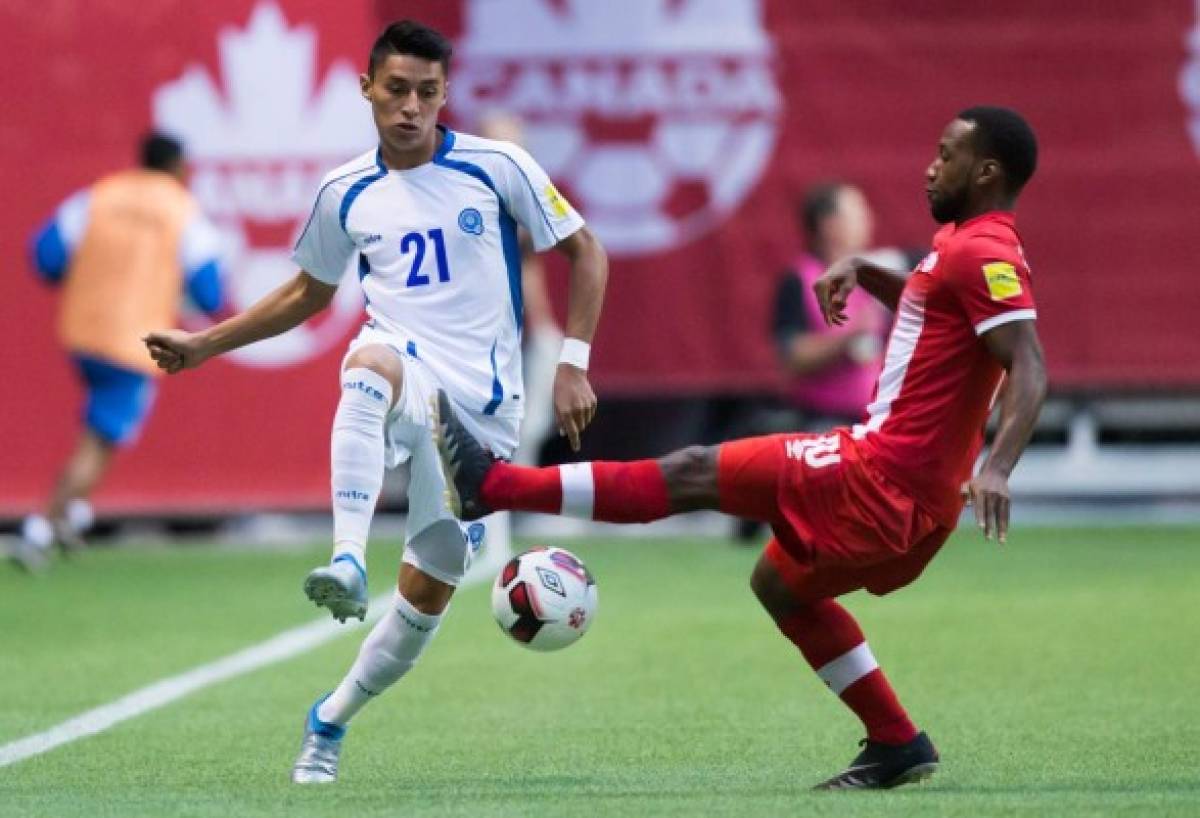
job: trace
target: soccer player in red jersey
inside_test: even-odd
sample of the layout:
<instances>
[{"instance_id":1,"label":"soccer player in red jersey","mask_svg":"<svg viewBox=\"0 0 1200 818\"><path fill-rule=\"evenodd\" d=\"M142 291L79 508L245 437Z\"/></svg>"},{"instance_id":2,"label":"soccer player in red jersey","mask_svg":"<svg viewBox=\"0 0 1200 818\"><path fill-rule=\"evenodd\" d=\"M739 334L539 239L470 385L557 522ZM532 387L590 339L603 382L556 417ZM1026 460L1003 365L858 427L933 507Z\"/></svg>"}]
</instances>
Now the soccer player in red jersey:
<instances>
[{"instance_id":1,"label":"soccer player in red jersey","mask_svg":"<svg viewBox=\"0 0 1200 818\"><path fill-rule=\"evenodd\" d=\"M845 770L817 786L822 789L885 788L921 780L936 771L939 757L930 739L914 726L872 654L856 621L835 598L860 588L881 596L906 585L919 576L954 528L968 496L985 537L1006 541L1010 505L1008 478L1027 443L1045 395L1046 382L1029 271L1012 213L1018 194L1036 169L1036 140L1028 124L1014 111L993 107L965 109L945 127L926 175L931 214L943 227L934 235L932 251L908 277L853 257L836 262L814 285L826 321L839 324L853 288L861 287L896 312L883 369L864 423L827 434L785 434L739 440L712 447L690 447L656 460L580 463L540 469L519 467L494 460L457 421L444 398L439 406L437 435L453 509L466 520L500 509L527 510L616 522L646 522L679 513L708 508L770 523L774 534L752 573L751 588L783 633L866 727L864 749ZM985 422L999 393L1002 411L996 437L977 474L971 472L982 447Z\"/></svg>"}]
</instances>

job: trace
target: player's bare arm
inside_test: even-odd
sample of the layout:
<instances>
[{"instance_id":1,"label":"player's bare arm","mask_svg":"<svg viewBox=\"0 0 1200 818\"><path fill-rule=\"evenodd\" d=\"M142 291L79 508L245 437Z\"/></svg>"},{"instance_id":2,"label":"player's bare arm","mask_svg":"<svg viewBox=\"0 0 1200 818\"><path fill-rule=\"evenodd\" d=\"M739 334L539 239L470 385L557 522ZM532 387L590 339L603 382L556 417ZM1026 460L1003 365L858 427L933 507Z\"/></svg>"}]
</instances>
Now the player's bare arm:
<instances>
[{"instance_id":1,"label":"player's bare arm","mask_svg":"<svg viewBox=\"0 0 1200 818\"><path fill-rule=\"evenodd\" d=\"M813 287L825 321L831 326L841 326L847 319L845 310L850 295L858 285L891 310L896 311L906 278L903 273L880 266L862 257L852 256L836 262L814 283Z\"/></svg>"},{"instance_id":2,"label":"player's bare arm","mask_svg":"<svg viewBox=\"0 0 1200 818\"><path fill-rule=\"evenodd\" d=\"M590 344L596 331L602 306L608 273L607 255L595 235L585 226L554 246L570 260L568 311L565 334L568 339L575 339ZM555 414L560 431L566 435L573 451L580 450L582 432L591 422L596 412L597 400L587 377L586 369L564 362L558 365L553 390Z\"/></svg>"},{"instance_id":3,"label":"player's bare arm","mask_svg":"<svg viewBox=\"0 0 1200 818\"><path fill-rule=\"evenodd\" d=\"M318 280L301 270L295 277L282 285L245 311L200 332L193 333L181 330L154 331L143 338L151 356L160 368L171 374L198 366L207 359L258 341L281 334L299 325L328 306L337 289Z\"/></svg>"},{"instance_id":4,"label":"player's bare arm","mask_svg":"<svg viewBox=\"0 0 1200 818\"><path fill-rule=\"evenodd\" d=\"M1031 435L1046 393L1047 383L1042 350L1033 321L1013 321L994 328L982 336L989 351L1005 368L1007 375L1001 398L1001 414L996 437L988 455L978 474L968 483L968 491L974 507L977 522L989 540L994 533L1001 544L1006 541L1011 502L1008 485L1008 479Z\"/></svg>"}]
</instances>

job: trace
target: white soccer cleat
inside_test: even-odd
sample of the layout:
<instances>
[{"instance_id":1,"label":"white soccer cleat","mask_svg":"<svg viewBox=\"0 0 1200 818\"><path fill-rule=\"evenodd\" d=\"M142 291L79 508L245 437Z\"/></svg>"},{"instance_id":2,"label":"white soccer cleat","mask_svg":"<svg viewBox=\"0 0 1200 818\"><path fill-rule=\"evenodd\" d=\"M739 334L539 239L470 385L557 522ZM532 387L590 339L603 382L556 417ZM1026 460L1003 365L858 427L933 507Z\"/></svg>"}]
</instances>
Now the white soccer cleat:
<instances>
[{"instance_id":1,"label":"white soccer cleat","mask_svg":"<svg viewBox=\"0 0 1200 818\"><path fill-rule=\"evenodd\" d=\"M305 578L304 589L306 596L316 604L328 608L334 618L343 623L349 618L354 617L364 621L368 605L367 582L365 570L352 556L342 555L329 565L316 568Z\"/></svg>"},{"instance_id":2,"label":"white soccer cleat","mask_svg":"<svg viewBox=\"0 0 1200 818\"><path fill-rule=\"evenodd\" d=\"M292 782L298 784L320 784L337 783L339 759L346 728L320 721L316 711L325 697L314 704L306 716L304 733L300 752L294 764L291 775Z\"/></svg>"}]
</instances>

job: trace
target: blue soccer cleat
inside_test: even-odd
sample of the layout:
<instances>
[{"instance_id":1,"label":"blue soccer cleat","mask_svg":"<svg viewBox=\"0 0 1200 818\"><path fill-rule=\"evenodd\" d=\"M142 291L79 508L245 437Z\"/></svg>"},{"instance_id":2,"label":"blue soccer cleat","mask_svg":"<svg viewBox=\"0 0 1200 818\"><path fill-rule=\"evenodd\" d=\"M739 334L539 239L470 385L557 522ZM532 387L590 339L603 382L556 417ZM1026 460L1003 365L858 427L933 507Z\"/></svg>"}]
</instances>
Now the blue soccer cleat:
<instances>
[{"instance_id":1,"label":"blue soccer cleat","mask_svg":"<svg viewBox=\"0 0 1200 818\"><path fill-rule=\"evenodd\" d=\"M355 617L362 621L365 617L368 603L366 571L356 559L348 554L341 554L329 565L316 568L305 578L304 589L306 596L316 604L328 608L334 618L343 623L349 618Z\"/></svg>"}]
</instances>

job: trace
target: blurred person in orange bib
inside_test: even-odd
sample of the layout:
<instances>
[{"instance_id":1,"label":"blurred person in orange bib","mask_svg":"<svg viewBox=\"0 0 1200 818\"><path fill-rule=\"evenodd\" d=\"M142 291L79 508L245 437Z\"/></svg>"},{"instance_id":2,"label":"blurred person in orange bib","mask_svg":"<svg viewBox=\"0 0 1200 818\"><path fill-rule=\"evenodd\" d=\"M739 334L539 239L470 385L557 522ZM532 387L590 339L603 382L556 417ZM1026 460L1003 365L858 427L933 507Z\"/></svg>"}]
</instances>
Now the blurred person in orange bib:
<instances>
[{"instance_id":1,"label":"blurred person in orange bib","mask_svg":"<svg viewBox=\"0 0 1200 818\"><path fill-rule=\"evenodd\" d=\"M43 281L61 288L57 334L75 366L85 392L82 428L77 444L61 468L44 514L34 514L24 520L22 541L14 557L26 568L35 569L43 566L52 543L67 552L83 547L82 533L91 525L92 513L87 499L103 477L116 450L134 443L153 403L157 368L140 340L151 329L176 324L184 293L202 312L215 313L223 302L219 233L206 219L186 186L183 145L166 135L150 134L140 144L140 166L111 174L67 198L32 239L32 262Z\"/></svg>"}]
</instances>

